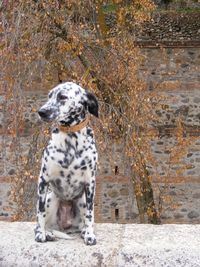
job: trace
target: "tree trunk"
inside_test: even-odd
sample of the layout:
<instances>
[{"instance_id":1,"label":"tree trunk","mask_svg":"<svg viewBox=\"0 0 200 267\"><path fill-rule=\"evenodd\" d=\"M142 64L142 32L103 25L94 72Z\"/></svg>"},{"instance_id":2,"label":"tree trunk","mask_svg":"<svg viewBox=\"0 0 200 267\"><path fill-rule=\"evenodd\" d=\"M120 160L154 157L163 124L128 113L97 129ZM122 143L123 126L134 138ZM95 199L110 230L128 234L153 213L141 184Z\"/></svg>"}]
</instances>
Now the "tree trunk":
<instances>
[{"instance_id":1,"label":"tree trunk","mask_svg":"<svg viewBox=\"0 0 200 267\"><path fill-rule=\"evenodd\" d=\"M154 199L152 186L149 177L148 172L145 168L144 173L144 175L138 179L137 180L135 175L134 174L132 178L134 185L134 190L136 198L139 214L141 224L142 223L146 223L146 222L154 224L160 224L160 219L157 211L155 205Z\"/></svg>"}]
</instances>

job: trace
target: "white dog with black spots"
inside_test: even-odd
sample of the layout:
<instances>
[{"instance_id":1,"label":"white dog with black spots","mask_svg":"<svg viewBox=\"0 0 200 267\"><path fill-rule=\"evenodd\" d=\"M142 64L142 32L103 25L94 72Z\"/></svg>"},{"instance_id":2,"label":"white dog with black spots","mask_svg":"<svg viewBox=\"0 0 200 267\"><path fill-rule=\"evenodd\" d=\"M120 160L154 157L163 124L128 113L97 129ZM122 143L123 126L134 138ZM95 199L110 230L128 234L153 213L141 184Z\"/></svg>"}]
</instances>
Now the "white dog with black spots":
<instances>
[{"instance_id":1,"label":"white dog with black spots","mask_svg":"<svg viewBox=\"0 0 200 267\"><path fill-rule=\"evenodd\" d=\"M88 113L98 117L98 103L96 98L93 94L74 83L70 82L66 82L57 86L51 90L48 96L48 101L42 106L38 112L41 119L47 122L54 122L58 125L52 132L51 138L43 153L41 169L38 182L37 219L37 224L35 228L35 240L39 242L52 241L57 237L60 238L70 239L74 238L67 232L72 231L80 231L82 237L86 245L96 245L96 239L93 228L94 218L95 175L98 155L97 154L94 137L92 129L88 125Z\"/></svg>"}]
</instances>

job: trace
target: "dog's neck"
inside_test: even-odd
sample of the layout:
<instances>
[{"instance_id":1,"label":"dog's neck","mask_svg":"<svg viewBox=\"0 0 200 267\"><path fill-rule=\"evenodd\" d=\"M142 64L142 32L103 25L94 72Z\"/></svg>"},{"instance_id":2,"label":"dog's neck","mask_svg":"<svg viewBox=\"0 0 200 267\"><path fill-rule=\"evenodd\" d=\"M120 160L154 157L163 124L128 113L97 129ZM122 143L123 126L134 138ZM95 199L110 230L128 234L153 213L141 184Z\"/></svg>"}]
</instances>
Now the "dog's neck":
<instances>
[{"instance_id":1,"label":"dog's neck","mask_svg":"<svg viewBox=\"0 0 200 267\"><path fill-rule=\"evenodd\" d=\"M78 124L77 125L69 126L59 125L58 128L61 132L68 133L70 133L77 132L86 127L89 121L89 119L87 116L86 119Z\"/></svg>"}]
</instances>

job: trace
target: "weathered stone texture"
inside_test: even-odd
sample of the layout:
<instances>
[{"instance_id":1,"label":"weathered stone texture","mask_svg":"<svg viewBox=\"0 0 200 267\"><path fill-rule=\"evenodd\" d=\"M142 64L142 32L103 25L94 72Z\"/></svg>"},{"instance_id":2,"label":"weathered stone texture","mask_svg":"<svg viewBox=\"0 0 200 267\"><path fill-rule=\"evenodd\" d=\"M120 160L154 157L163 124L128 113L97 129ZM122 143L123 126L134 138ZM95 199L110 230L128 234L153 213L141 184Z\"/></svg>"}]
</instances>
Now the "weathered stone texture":
<instances>
[{"instance_id":1,"label":"weathered stone texture","mask_svg":"<svg viewBox=\"0 0 200 267\"><path fill-rule=\"evenodd\" d=\"M167 126L176 127L177 125L178 120L180 120L184 122L185 126L194 127L199 127L200 125L200 101L199 103L200 97L200 91L196 89L193 90L188 92L188 91L171 92L165 93L162 94L165 99L162 110L156 110L156 113L159 117L159 122L156 124L162 126Z\"/></svg>"},{"instance_id":2,"label":"weathered stone texture","mask_svg":"<svg viewBox=\"0 0 200 267\"><path fill-rule=\"evenodd\" d=\"M151 44L155 45L161 43L166 43L164 42L170 43L170 42L174 44L178 42L180 45L185 43L189 41L196 42L200 41L200 16L199 12L191 14L183 13L178 13L167 11L168 12L159 13L155 12L152 17L150 21L145 22L141 30L136 29L138 30L132 29L136 36L136 40L143 43Z\"/></svg>"},{"instance_id":3,"label":"weathered stone texture","mask_svg":"<svg viewBox=\"0 0 200 267\"><path fill-rule=\"evenodd\" d=\"M139 70L139 74L141 78L147 83L147 89L152 90L163 91L161 90L170 91L174 91L175 89L178 94L183 90L187 91L194 90L198 90L200 87L200 47L184 47L180 48L176 47L156 48L155 46L151 48L142 48L141 53L144 57L144 61ZM187 104L187 95L184 100ZM198 98L196 101L198 102Z\"/></svg>"},{"instance_id":4,"label":"weathered stone texture","mask_svg":"<svg viewBox=\"0 0 200 267\"><path fill-rule=\"evenodd\" d=\"M42 266L46 267L57 266L62 267L66 266L77 267L104 267L131 267L135 266L140 267L170 267L174 266L179 267L185 266L190 267L200 267L200 261L199 247L200 239L200 225L165 225L157 226L153 225L133 224L126 225L118 224L95 224L95 231L97 238L97 245L93 246L85 246L80 236L76 234L76 239L72 240L59 240L54 242L38 243L34 241L33 231L34 223L17 223L0 222L0 264L2 267L13 266L20 267L32 266L37 267Z\"/></svg>"},{"instance_id":5,"label":"weathered stone texture","mask_svg":"<svg viewBox=\"0 0 200 267\"><path fill-rule=\"evenodd\" d=\"M110 223L108 222L119 223L135 223L139 222L139 219L137 205L134 195L133 190L133 185L130 177L126 176L111 174L113 175L107 176L109 175L103 175L97 176L97 181L95 201L95 217L97 222L105 222Z\"/></svg>"},{"instance_id":6,"label":"weathered stone texture","mask_svg":"<svg viewBox=\"0 0 200 267\"><path fill-rule=\"evenodd\" d=\"M0 183L0 220L9 220L10 216L11 218L16 207L14 203L11 201L10 200L11 187L10 183L6 182Z\"/></svg>"},{"instance_id":7,"label":"weathered stone texture","mask_svg":"<svg viewBox=\"0 0 200 267\"><path fill-rule=\"evenodd\" d=\"M151 142L152 150L154 156L157 163L157 169L153 169L149 164L149 168L150 174L155 176L158 175L165 177L169 175L169 170L171 177L176 177L181 175L185 177L191 177L198 178L200 171L200 164L199 160L200 156L200 138L196 137L190 144L185 147L185 152L182 157L175 162L171 158L173 154L176 155L176 149L177 142L174 137L163 136L163 137L158 139Z\"/></svg>"},{"instance_id":8,"label":"weathered stone texture","mask_svg":"<svg viewBox=\"0 0 200 267\"><path fill-rule=\"evenodd\" d=\"M164 183L154 184L154 194L156 203L162 199L162 207L163 211L161 215L162 221L166 223L174 223L172 222L181 223L200 223L200 212L199 208L200 202L199 194L200 190L200 183L184 182L181 183L172 183L168 184ZM160 194L161 191L161 196Z\"/></svg>"},{"instance_id":9,"label":"weathered stone texture","mask_svg":"<svg viewBox=\"0 0 200 267\"><path fill-rule=\"evenodd\" d=\"M102 213L102 217L103 221L108 219L112 219L112 213L114 214L114 218L116 221L121 221L121 219L123 219L127 220L127 222L132 219L133 205L130 205L132 199L132 195L130 195L134 192L130 192L128 185L129 184L122 184L115 182L117 183L110 183L108 182L103 184L101 194L102 192L101 200L102 198L102 208L104 208L103 212Z\"/></svg>"},{"instance_id":10,"label":"weathered stone texture","mask_svg":"<svg viewBox=\"0 0 200 267\"><path fill-rule=\"evenodd\" d=\"M0 176L9 175L9 172L12 172L13 169L14 171L16 166L15 166L12 152L9 149L9 147L4 147L1 142L1 160L2 158L0 165ZM9 141L11 142L10 138L5 138L4 141L5 141L7 145L9 145ZM1 136L0 138L2 139ZM10 154L10 158L9 156Z\"/></svg>"},{"instance_id":11,"label":"weathered stone texture","mask_svg":"<svg viewBox=\"0 0 200 267\"><path fill-rule=\"evenodd\" d=\"M118 172L127 176L130 176L131 170L128 162L121 159L124 157L125 153L124 148L124 144L122 140L121 142L108 144L106 147L106 154L104 150L99 149L99 162L98 175L104 174L107 175L111 175L116 172L117 174Z\"/></svg>"}]
</instances>

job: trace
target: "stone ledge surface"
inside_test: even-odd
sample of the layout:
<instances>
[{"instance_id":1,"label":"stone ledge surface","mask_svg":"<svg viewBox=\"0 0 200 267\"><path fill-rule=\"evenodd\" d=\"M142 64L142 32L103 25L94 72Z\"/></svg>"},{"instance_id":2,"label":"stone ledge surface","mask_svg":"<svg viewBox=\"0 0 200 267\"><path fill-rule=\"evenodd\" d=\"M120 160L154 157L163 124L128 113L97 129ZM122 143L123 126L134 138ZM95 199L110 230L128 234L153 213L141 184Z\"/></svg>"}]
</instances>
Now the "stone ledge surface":
<instances>
[{"instance_id":1,"label":"stone ledge surface","mask_svg":"<svg viewBox=\"0 0 200 267\"><path fill-rule=\"evenodd\" d=\"M24 267L28 266L32 267L47 266L47 267L56 266L99 267L104 266L113 267L111 266L124 267L134 266L141 267L175 267L179 266L194 267L200 267L200 225L160 225L126 224L128 225L116 224L95 224L95 230L98 244L92 247L84 245L83 240L77 235L76 239L72 240L58 240L53 242L41 243L35 243L33 233L34 223L26 222L0 222L0 267L22 266Z\"/></svg>"}]
</instances>

